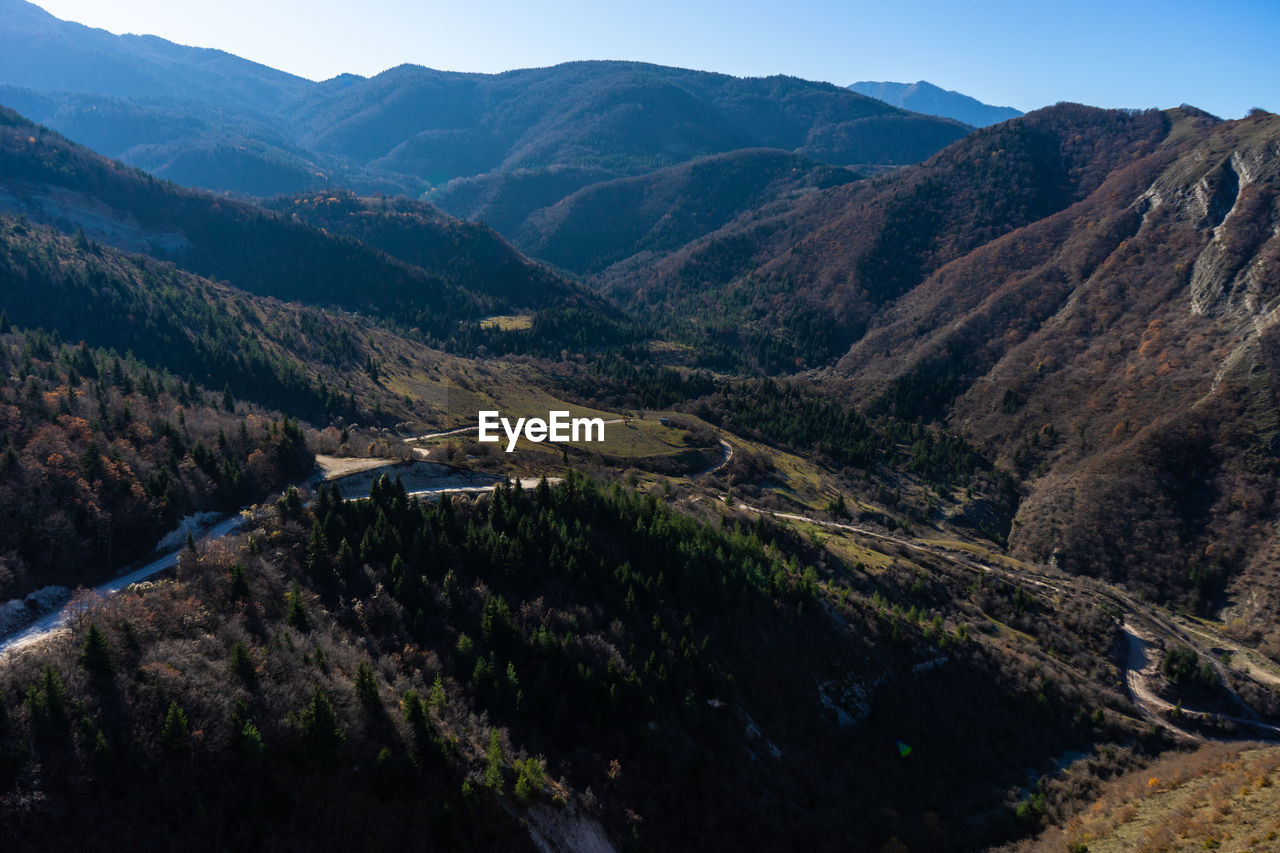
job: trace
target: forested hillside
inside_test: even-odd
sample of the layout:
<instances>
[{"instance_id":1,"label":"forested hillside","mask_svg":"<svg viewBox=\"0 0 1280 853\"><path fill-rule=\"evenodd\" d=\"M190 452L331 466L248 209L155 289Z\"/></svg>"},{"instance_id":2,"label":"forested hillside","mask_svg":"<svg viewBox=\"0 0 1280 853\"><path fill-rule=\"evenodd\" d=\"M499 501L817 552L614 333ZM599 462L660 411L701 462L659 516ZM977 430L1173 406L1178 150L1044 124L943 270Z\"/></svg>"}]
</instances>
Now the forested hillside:
<instances>
[{"instance_id":1,"label":"forested hillside","mask_svg":"<svg viewBox=\"0 0 1280 853\"><path fill-rule=\"evenodd\" d=\"M632 62L580 62L494 74L453 73L404 64L370 78L345 73L317 84L219 51L183 47L154 37L120 36L59 20L24 0L5 0L0 23L0 101L105 154L182 184L261 197L334 188L418 195L454 180L478 182L488 214L466 202L475 192L447 191L439 197L448 210L466 218L481 217L510 238L506 222L553 203L591 180L635 175L716 153L755 147L781 148L837 165L909 163L919 161L966 133L967 124L906 111L836 86L788 77L746 78Z\"/></svg>"},{"instance_id":2,"label":"forested hillside","mask_svg":"<svg viewBox=\"0 0 1280 853\"><path fill-rule=\"evenodd\" d=\"M331 235L349 238L413 266L434 272L468 292L488 294L504 301L506 305L531 311L559 306L582 306L605 311L604 301L595 292L573 285L544 267L532 263L485 226L456 219L425 203L392 197L360 198L349 192L289 196L266 201L262 206L320 229Z\"/></svg>"},{"instance_id":3,"label":"forested hillside","mask_svg":"<svg viewBox=\"0 0 1280 853\"><path fill-rule=\"evenodd\" d=\"M612 265L637 256L636 264L675 250L770 202L856 181L862 176L852 170L828 166L803 156L767 149L750 149L701 159L642 176L595 183L533 214L513 228L516 244L530 255L578 273L597 273Z\"/></svg>"},{"instance_id":4,"label":"forested hillside","mask_svg":"<svg viewBox=\"0 0 1280 853\"><path fill-rule=\"evenodd\" d=\"M202 510L233 510L309 475L314 461L298 424L279 414L238 403L229 389L216 393L114 351L64 344L55 332L13 330L5 314L0 321L0 368L9 378L0 406L3 452L0 467L0 599L19 598L35 588L55 584L70 587L99 579L102 564L122 565L148 553L159 538L183 516Z\"/></svg>"},{"instance_id":5,"label":"forested hillside","mask_svg":"<svg viewBox=\"0 0 1280 853\"><path fill-rule=\"evenodd\" d=\"M854 347L840 364L856 388L905 416L943 417L1016 471L1028 490L1010 542L1018 552L1126 582L1168 600L1220 607L1222 591L1248 591L1249 606L1236 612L1253 622L1273 593L1272 538L1263 519L1274 517L1275 410L1270 311L1279 285L1274 272L1275 175L1267 154L1280 128L1268 113L1222 125L1182 112L1164 146L1116 171L1088 198L1055 216L1020 230L937 272L896 305L894 318ZM935 319L942 304L953 312L945 327Z\"/></svg>"},{"instance_id":6,"label":"forested hillside","mask_svg":"<svg viewBox=\"0 0 1280 853\"><path fill-rule=\"evenodd\" d=\"M697 336L700 346L719 361L776 372L826 364L841 356L872 324L875 313L916 286L935 270L1002 235L1054 213L1094 192L1111 170L1155 146L1169 132L1168 118L1157 112L1133 114L1063 104L969 136L927 162L891 175L834 188L745 214L724 227L656 261L611 269L601 282L605 292L644 315L667 318L674 329Z\"/></svg>"},{"instance_id":7,"label":"forested hillside","mask_svg":"<svg viewBox=\"0 0 1280 853\"><path fill-rule=\"evenodd\" d=\"M599 331L590 337L593 344L624 343L640 334L618 311L559 276L523 260L496 235L409 203L410 213L380 215L374 228L356 224L349 207L324 231L325 216L299 209L284 215L255 205L182 189L104 158L7 110L0 109L0 209L105 243L170 261L199 275L220 279L250 293L370 315L431 345L468 350L478 345L558 352L566 346L580 347L585 340L563 326L566 313ZM486 315L520 309L547 314L531 333L512 335L482 334L477 322Z\"/></svg>"},{"instance_id":8,"label":"forested hillside","mask_svg":"<svg viewBox=\"0 0 1280 853\"><path fill-rule=\"evenodd\" d=\"M999 838L1016 828L998 817L972 824L973 809L1033 765L1082 739L1126 732L1122 717L1087 710L1123 702L1106 688L1083 691L1052 658L1039 655L1013 667L1001 658L1005 641L970 635L971 607L905 565L872 574L815 552L807 542L767 523L702 524L641 495L574 477L556 486L499 490L490 498L419 503L388 477L376 481L368 500L344 503L322 490L311 511L289 497L236 543L184 556L178 578L88 608L57 649L7 666L0 691L6 713L0 744L7 784L38 785L50 794L21 821L4 821L10 842L39 847L56 814L73 807L106 843L130 826L135 845L154 846L174 828L168 819L138 823L111 803L144 803L178 815L186 787L199 778L204 807L193 826L230 845L254 838L305 845L354 837L357 826L383 846L425 837L447 846L518 844L509 809L537 827L549 806L587 816L586 828L643 847L702 849L711 844L841 847L894 838L925 846ZM1074 635L1053 633L1056 647L1085 662L1109 645L1107 622L1077 612ZM1033 630L1035 605L995 586L982 593L983 606ZM958 740L936 726L940 694L949 695L948 728L961 723L968 735ZM892 684L872 707L858 683Z\"/></svg>"},{"instance_id":9,"label":"forested hillside","mask_svg":"<svg viewBox=\"0 0 1280 853\"><path fill-rule=\"evenodd\" d=\"M871 850L1094 849L1266 846L1244 815L1265 816L1276 757L1241 751L1252 737L1280 738L1280 229L1280 117L1259 110L1230 122L1193 108L1112 111L1066 102L978 129L793 76L741 77L627 61L586 61L486 75L407 66L313 83L227 54L64 23L21 0L0 0L0 652L0 844L13 849ZM588 435L557 435L567 415Z\"/></svg>"}]
</instances>

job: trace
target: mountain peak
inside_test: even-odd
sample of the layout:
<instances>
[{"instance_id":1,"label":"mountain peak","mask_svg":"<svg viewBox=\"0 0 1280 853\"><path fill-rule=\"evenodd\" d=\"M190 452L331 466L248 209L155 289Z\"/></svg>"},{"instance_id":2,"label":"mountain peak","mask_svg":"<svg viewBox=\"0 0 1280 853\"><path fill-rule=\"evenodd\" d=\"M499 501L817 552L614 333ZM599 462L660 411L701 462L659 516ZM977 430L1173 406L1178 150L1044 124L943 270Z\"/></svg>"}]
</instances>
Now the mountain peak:
<instances>
[{"instance_id":1,"label":"mountain peak","mask_svg":"<svg viewBox=\"0 0 1280 853\"><path fill-rule=\"evenodd\" d=\"M859 81L847 87L856 92L911 111L954 119L976 126L986 126L1020 116L1022 112L1010 107L989 105L963 93L946 89L924 80L913 83L882 81Z\"/></svg>"}]
</instances>

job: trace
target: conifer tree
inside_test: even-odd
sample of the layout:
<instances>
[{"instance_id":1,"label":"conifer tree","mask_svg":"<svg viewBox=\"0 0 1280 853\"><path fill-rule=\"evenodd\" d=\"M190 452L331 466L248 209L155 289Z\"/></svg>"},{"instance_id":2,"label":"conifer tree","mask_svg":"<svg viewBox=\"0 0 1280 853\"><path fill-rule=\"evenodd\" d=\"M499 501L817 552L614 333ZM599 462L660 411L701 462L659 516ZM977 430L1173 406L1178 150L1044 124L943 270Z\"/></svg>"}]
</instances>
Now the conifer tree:
<instances>
[{"instance_id":1,"label":"conifer tree","mask_svg":"<svg viewBox=\"0 0 1280 853\"><path fill-rule=\"evenodd\" d=\"M485 784L488 789L494 793L500 795L503 787L503 753L498 732L495 728L491 733L489 744L486 750Z\"/></svg>"},{"instance_id":2,"label":"conifer tree","mask_svg":"<svg viewBox=\"0 0 1280 853\"><path fill-rule=\"evenodd\" d=\"M249 585L244 567L239 561L232 565L230 575L230 595L233 600L247 600L250 593Z\"/></svg>"},{"instance_id":3,"label":"conifer tree","mask_svg":"<svg viewBox=\"0 0 1280 853\"><path fill-rule=\"evenodd\" d=\"M189 731L189 720L185 711L176 700L172 700L168 708L161 734L161 744L165 750L172 751L181 745L187 738Z\"/></svg>"},{"instance_id":4,"label":"conifer tree","mask_svg":"<svg viewBox=\"0 0 1280 853\"><path fill-rule=\"evenodd\" d=\"M332 757L345 738L345 734L342 729L332 702L318 685L314 688L311 700L301 713L300 720L301 733L304 743L314 751L317 757Z\"/></svg>"},{"instance_id":5,"label":"conifer tree","mask_svg":"<svg viewBox=\"0 0 1280 853\"><path fill-rule=\"evenodd\" d=\"M373 710L381 707L380 697L376 680L373 670L367 663L361 662L358 667L354 683L357 697L366 709Z\"/></svg>"},{"instance_id":6,"label":"conifer tree","mask_svg":"<svg viewBox=\"0 0 1280 853\"><path fill-rule=\"evenodd\" d=\"M114 670L114 664L113 657L105 636L99 629L96 624L91 622L85 636L79 661L90 674L99 677L105 677L111 675Z\"/></svg>"},{"instance_id":7,"label":"conifer tree","mask_svg":"<svg viewBox=\"0 0 1280 853\"><path fill-rule=\"evenodd\" d=\"M233 645L229 667L231 672L238 677L247 685L252 687L256 682L256 672L251 653L244 643L239 640Z\"/></svg>"},{"instance_id":8,"label":"conifer tree","mask_svg":"<svg viewBox=\"0 0 1280 853\"><path fill-rule=\"evenodd\" d=\"M301 632L310 631L310 621L302 600L301 587L295 582L285 596L286 616L288 623Z\"/></svg>"}]
</instances>

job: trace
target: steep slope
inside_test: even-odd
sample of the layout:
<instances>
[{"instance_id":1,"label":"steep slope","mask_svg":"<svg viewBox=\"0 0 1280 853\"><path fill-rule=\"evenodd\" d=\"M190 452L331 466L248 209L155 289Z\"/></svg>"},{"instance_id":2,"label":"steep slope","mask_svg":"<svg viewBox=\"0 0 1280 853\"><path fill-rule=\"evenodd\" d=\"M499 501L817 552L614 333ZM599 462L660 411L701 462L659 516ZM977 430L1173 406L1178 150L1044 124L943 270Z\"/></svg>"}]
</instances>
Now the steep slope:
<instances>
[{"instance_id":1,"label":"steep slope","mask_svg":"<svg viewBox=\"0 0 1280 853\"><path fill-rule=\"evenodd\" d=\"M1131 114L1063 104L968 136L922 164L889 175L769 204L659 260L611 269L600 281L604 291L637 310L662 318L681 318L724 365L748 363L773 372L824 364L839 356L863 334L879 309L911 290L931 272L1002 235L1054 213L1093 192L1114 167L1152 148L1168 133L1168 118L1157 112Z\"/></svg>"},{"instance_id":2,"label":"steep slope","mask_svg":"<svg viewBox=\"0 0 1280 853\"><path fill-rule=\"evenodd\" d=\"M1280 837L1280 751L1274 745L1260 744L1209 744L1189 753L1179 752L1107 784L1097 799L1078 814L1062 816L1038 838L1001 849L1004 853L1046 853L1083 848L1094 853L1123 853L1134 850L1161 850L1177 853L1212 850L1234 853L1269 849Z\"/></svg>"},{"instance_id":3,"label":"steep slope","mask_svg":"<svg viewBox=\"0 0 1280 853\"><path fill-rule=\"evenodd\" d=\"M428 197L433 204L460 217L485 223L510 239L514 239L529 216L587 186L612 179L612 174L602 169L565 166L556 166L543 169L520 169L455 179L430 191Z\"/></svg>"},{"instance_id":4,"label":"steep slope","mask_svg":"<svg viewBox=\"0 0 1280 853\"><path fill-rule=\"evenodd\" d=\"M57 333L9 329L0 334L0 366L14 378L14 393L0 401L0 427L5 447L0 468L0 638L35 615L22 601L36 589L54 597L80 585L100 583L104 573L149 554L157 541L183 517L198 511L233 511L307 476L315 463L302 428L278 412L243 404L120 352L62 343Z\"/></svg>"},{"instance_id":5,"label":"steep slope","mask_svg":"<svg viewBox=\"0 0 1280 853\"><path fill-rule=\"evenodd\" d=\"M1227 124L1192 109L1127 114L1061 104L974 134L925 163L889 176L820 192L746 216L656 263L612 268L605 280L609 292L683 333L720 362L782 371L841 357L829 390L874 414L946 422L1022 481L1024 497L1008 537L1014 553L1076 572L1105 575L1170 603L1225 611L1273 654L1280 652L1280 635L1265 614L1280 590L1274 569L1277 453L1274 305L1277 293L1276 151L1280 120L1264 112Z\"/></svg>"},{"instance_id":6,"label":"steep slope","mask_svg":"<svg viewBox=\"0 0 1280 853\"><path fill-rule=\"evenodd\" d=\"M78 227L98 240L176 260L198 273L225 278L244 290L271 296L368 311L420 326L429 333L446 336L459 319L483 313L478 299L441 279L350 241L340 241L251 205L185 190L107 160L5 109L0 115L0 158L6 209L34 219L60 225L72 232Z\"/></svg>"},{"instance_id":7,"label":"steep slope","mask_svg":"<svg viewBox=\"0 0 1280 853\"><path fill-rule=\"evenodd\" d=\"M822 549L815 539L760 519L694 520L658 498L572 475L556 485L498 489L490 496L419 501L388 476L375 481L366 499L342 501L337 489L324 489L309 509L284 501L254 517L247 536L183 558L177 578L87 609L69 636L0 664L0 706L9 708L0 737L0 792L37 781L47 796L31 804L0 796L0 837L19 847L52 848L67 836L62 810L77 809L104 839L128 833L135 848L163 847L174 830L164 817L139 821L124 802L178 807L198 783L210 836L238 848L250 837L283 845L367 842L518 849L525 841L515 819L535 833L547 816L592 827L595 840L656 849L878 849L893 839L920 849L972 848L1010 836L1003 792L1060 753L1100 737L1157 743L1124 718L1125 701L1110 684L1081 684L1074 667L1105 668L1112 627L1105 616L1077 607L1058 631L1042 625L1042 603L993 587L972 604L943 563L889 558L872 574ZM989 612L1019 625L1018 636L975 630ZM1055 645L1047 654L1023 627ZM39 744L37 761L21 744Z\"/></svg>"},{"instance_id":8,"label":"steep slope","mask_svg":"<svg viewBox=\"0 0 1280 853\"><path fill-rule=\"evenodd\" d=\"M612 313L598 298L520 258L492 234L433 213L415 220L413 240L435 234L440 244L435 251L415 253L410 264L338 231L334 235L293 216L285 216L251 204L182 189L103 158L7 110L0 112L0 208L117 246L171 260L199 274L221 278L242 289L263 295L362 312L417 331L430 340L466 346L469 332L459 327L489 314L517 308L531 311L576 309Z\"/></svg>"},{"instance_id":9,"label":"steep slope","mask_svg":"<svg viewBox=\"0 0 1280 853\"><path fill-rule=\"evenodd\" d=\"M35 89L0 85L0 102L100 153L184 185L252 196L266 196L306 189L349 187L362 192L400 193L415 196L425 190L425 183L411 177L366 169L341 158L304 149L291 140L287 126L267 115L187 97L118 97L95 93Z\"/></svg>"},{"instance_id":10,"label":"steep slope","mask_svg":"<svg viewBox=\"0 0 1280 853\"><path fill-rule=\"evenodd\" d=\"M1214 125L1197 116L1179 115L1166 146L1116 172L1090 198L1050 219L1014 233L939 271L896 306L891 322L855 347L841 365L858 388L884 388L882 403L901 412L942 413L949 405L952 420L1028 478L1028 491L1010 537L1016 551L1078 571L1121 578L1162 598L1232 607L1248 622L1274 599L1279 581L1274 572L1277 456L1275 330L1272 313L1280 288L1276 274L1278 173L1273 153L1280 138L1280 118L1262 112L1242 121ZM934 319L945 304L945 325Z\"/></svg>"},{"instance_id":11,"label":"steep slope","mask_svg":"<svg viewBox=\"0 0 1280 853\"><path fill-rule=\"evenodd\" d=\"M518 229L516 242L525 252L577 273L593 273L638 254L665 254L768 202L858 180L861 176L851 170L828 166L800 155L769 149L746 149L674 166L642 176L595 183L530 216Z\"/></svg>"},{"instance_id":12,"label":"steep slope","mask_svg":"<svg viewBox=\"0 0 1280 853\"><path fill-rule=\"evenodd\" d=\"M1023 115L1021 111L1009 107L993 106L953 90L947 90L923 80L912 84L882 81L862 81L852 84L848 88L859 93L914 112L950 118L978 127L983 127Z\"/></svg>"},{"instance_id":13,"label":"steep slope","mask_svg":"<svg viewBox=\"0 0 1280 853\"><path fill-rule=\"evenodd\" d=\"M575 304L588 305L604 310L604 302L597 294L574 284L523 257L502 238L483 225L454 219L428 204L401 198L359 198L350 192L336 191L312 195L299 195L267 200L262 206L314 226L332 235L354 239L415 267L433 271L467 291L493 295L520 309L534 309Z\"/></svg>"}]
</instances>

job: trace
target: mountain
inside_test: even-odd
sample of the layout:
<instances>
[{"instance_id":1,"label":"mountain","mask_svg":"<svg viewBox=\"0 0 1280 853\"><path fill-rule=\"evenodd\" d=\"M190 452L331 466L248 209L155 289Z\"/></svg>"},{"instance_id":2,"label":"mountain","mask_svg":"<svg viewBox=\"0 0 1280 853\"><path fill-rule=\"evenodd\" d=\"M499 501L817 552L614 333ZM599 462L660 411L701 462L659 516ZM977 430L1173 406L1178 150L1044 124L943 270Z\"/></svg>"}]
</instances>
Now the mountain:
<instances>
[{"instance_id":1,"label":"mountain","mask_svg":"<svg viewBox=\"0 0 1280 853\"><path fill-rule=\"evenodd\" d=\"M927 274L1008 232L1055 213L1094 191L1109 172L1158 142L1168 131L1167 121L1157 113L1135 115L1064 105L970 135L922 164L888 175L806 194L750 211L727 225L663 257L606 271L597 282L604 291L635 310L695 329L703 355L721 365L752 363L769 373L818 366L836 359L865 332L877 313L917 285Z\"/></svg>"},{"instance_id":2,"label":"mountain","mask_svg":"<svg viewBox=\"0 0 1280 853\"><path fill-rule=\"evenodd\" d=\"M303 85L234 58L80 29L3 0L12 46L36 52L59 89L12 83L0 95L64 122L130 159L264 201L189 189L105 157L7 109L0 112L0 836L5 849L190 849L891 850L1067 849L1264 844L1245 822L1271 816L1277 757L1243 745L1280 732L1280 326L1280 115L1225 122L1194 109L1130 111L1062 104L976 130L794 78L747 79L625 62L578 63L491 76L411 68ZM534 424L564 409L600 421L601 441L560 441ZM507 447L479 440L474 413L495 410L525 428ZM204 540L178 521L201 511L226 515ZM140 561L160 572L123 587ZM75 90L96 73L114 89ZM157 540L178 549L151 564Z\"/></svg>"},{"instance_id":3,"label":"mountain","mask_svg":"<svg viewBox=\"0 0 1280 853\"><path fill-rule=\"evenodd\" d=\"M506 226L596 180L630 176L732 150L766 147L795 152L834 165L895 166L922 160L969 130L966 124L898 109L838 87L786 77L746 78L629 62L581 62L488 75L451 73L404 64L368 79L349 74L316 84L218 51L183 47L151 36L118 36L55 18L23 0L4 0L0 22L0 102L111 157L186 185L259 197L336 188L417 196L455 181L477 187L447 187L436 201L463 218L482 218L510 238L516 234Z\"/></svg>"},{"instance_id":4,"label":"mountain","mask_svg":"<svg viewBox=\"0 0 1280 853\"><path fill-rule=\"evenodd\" d=\"M1263 612L1280 593L1280 581L1271 569L1276 461L1272 304L1280 288L1275 276L1277 174L1267 153L1280 137L1280 118L1260 111L1238 122L1222 122L1194 109L1133 113L1060 105L974 133L926 162L883 177L816 192L788 204L751 213L659 260L611 270L601 281L611 295L699 344L700 357L772 371L828 365L829 393L871 413L944 423L1021 481L1022 499L1008 535L1013 554L1119 582L1184 607L1224 608L1271 637Z\"/></svg>"},{"instance_id":5,"label":"mountain","mask_svg":"<svg viewBox=\"0 0 1280 853\"><path fill-rule=\"evenodd\" d=\"M1008 107L993 106L953 90L945 90L924 80L912 84L891 82L862 81L852 84L848 88L859 93L914 112L954 119L978 127L983 127L1023 115L1021 111Z\"/></svg>"},{"instance_id":6,"label":"mountain","mask_svg":"<svg viewBox=\"0 0 1280 853\"><path fill-rule=\"evenodd\" d=\"M914 162L967 132L963 124L908 113L830 85L786 77L746 78L627 62L576 62L545 68L484 75L443 72L404 65L303 104L296 115L303 144L318 151L343 155L358 163L416 175L435 184L474 174L565 166L602 169L615 176L635 174L714 153L749 147L772 147L804 153L834 164Z\"/></svg>"},{"instance_id":7,"label":"mountain","mask_svg":"<svg viewBox=\"0 0 1280 853\"><path fill-rule=\"evenodd\" d=\"M939 559L853 571L794 532L766 521L694 519L650 496L570 474L562 483L421 501L388 475L375 480L366 499L344 501L336 488L323 487L310 508L286 500L253 516L247 533L183 558L177 579L144 587L114 601L116 617L91 602L70 635L66 660L35 650L0 668L6 725L0 732L0 786L38 778L48 796L25 807L28 820L0 820L0 838L23 849L52 849L63 808L78 807L102 838L130 837L133 849L162 849L179 829L169 821L199 779L207 831L231 846L369 842L509 850L587 836L602 850L630 842L649 849L702 850L718 840L735 847L834 849L907 842L922 849L971 848L1010 836L1004 808L976 821L1035 768L1094 736L1157 745L1160 741L1123 717L1124 697L1111 686L1079 684L1074 665L1105 666L1111 623L1073 608L1073 631L1054 633L1052 656L1015 636L984 636L964 622L987 611L1035 633L1042 605L993 589L977 609L961 592L972 576ZM166 806L144 821L121 806L134 802ZM956 720L969 737L954 738L937 723ZM113 781L98 797L78 786ZM0 805L7 818L19 807L8 797ZM826 583L847 591L829 598Z\"/></svg>"},{"instance_id":8,"label":"mountain","mask_svg":"<svg viewBox=\"0 0 1280 853\"><path fill-rule=\"evenodd\" d=\"M602 305L600 298L571 284L549 270L528 260L486 226L453 218L427 203L394 197L360 198L349 192L335 191L314 195L302 194L263 201L263 206L336 237L347 237L420 269L431 270L465 290L497 297L514 308L537 310L576 302L598 306Z\"/></svg>"},{"instance_id":9,"label":"mountain","mask_svg":"<svg viewBox=\"0 0 1280 853\"><path fill-rule=\"evenodd\" d=\"M58 640L6 651L0 661L0 791L35 782L50 794L35 805L0 797L0 836L14 848L47 849L62 844L65 809L89 816L106 846L127 834L134 849L164 848L180 828L163 818L138 819L131 806L146 803L175 815L198 779L209 832L232 846L316 844L372 834L387 846L418 842L504 851L571 834L669 849L704 849L717 840L737 846L828 848L899 838L929 848L960 837L969 847L1009 836L1002 811L975 822L1034 768L1094 737L1160 744L1125 713L1125 696L1104 679L1081 684L1074 667L1104 672L1115 626L1086 606L1069 610L1064 631L1046 622L1044 605L996 586L971 603L972 569L942 554L857 551L858 561L768 516L729 505L691 516L687 480L673 473L646 491L588 479L565 465L563 481L427 500L408 496L398 475L375 478L366 500L344 500L341 488L319 485L309 507L294 490L247 511L245 534L185 549L175 573L107 600L84 595ZM319 446L388 443L382 428L348 441L325 421L456 417L489 394L526 405L551 377L446 356L358 319L251 294L163 263L13 217L0 217L0 363L13 378L0 397L4 450L0 458L0 591L89 582L142 552L181 512L235 508L305 475ZM277 204L383 241L389 250L440 215L417 203L381 204L350 197L280 199ZM737 460L725 459L737 495L787 477L734 435ZM46 144L36 158L113 189L66 145ZM597 474L637 477L635 466L590 456ZM887 435L886 454L905 442L931 447L928 430ZM307 413L315 425L299 425L263 404ZM664 436L684 431L653 418L640 422ZM971 737L954 740L939 726L955 720ZM987 634L988 614L1018 629ZM453 223L465 238L487 232ZM390 468L410 479L417 465Z\"/></svg>"},{"instance_id":10,"label":"mountain","mask_svg":"<svg viewBox=\"0 0 1280 853\"><path fill-rule=\"evenodd\" d=\"M304 79L216 50L181 46L154 36L118 35L56 18L35 5L21 0L0 0L0 80L10 85L41 90L60 90L120 97L192 99L248 114L267 115L296 99L315 85Z\"/></svg>"},{"instance_id":11,"label":"mountain","mask_svg":"<svg viewBox=\"0 0 1280 853\"><path fill-rule=\"evenodd\" d=\"M1280 139L1280 117L1259 112L1241 121L1223 122L1186 110L1168 112L1169 131L1160 144L1115 169L1091 194L1061 212L1007 235L929 275L840 362L839 370L896 411L942 415L1025 478L1027 492L1009 537L1013 551L1084 573L1119 579L1162 599L1221 607L1254 624L1280 591L1271 558L1278 544L1266 519L1273 518L1277 452L1275 330L1270 313L1280 291L1274 260L1280 245L1274 230L1280 175L1268 153Z\"/></svg>"},{"instance_id":12,"label":"mountain","mask_svg":"<svg viewBox=\"0 0 1280 853\"><path fill-rule=\"evenodd\" d=\"M288 204L288 215L251 204L184 189L104 158L7 110L0 109L0 208L74 232L79 229L95 240L168 260L201 275L223 279L244 290L266 296L365 313L416 331L427 339L463 347L470 332L461 327L490 314L512 311L580 310L607 323L616 312L595 295L521 258L499 237L484 227L461 223L421 204L409 205L401 214L362 209L361 221L381 223L372 230L354 227L355 210L347 208L335 218L308 214L314 224L299 214L328 205L329 195L311 205ZM347 205L359 205L352 196L341 196ZM566 342L547 340L558 351ZM407 260L392 257L399 250Z\"/></svg>"},{"instance_id":13,"label":"mountain","mask_svg":"<svg viewBox=\"0 0 1280 853\"><path fill-rule=\"evenodd\" d=\"M781 199L859 180L863 176L849 169L829 166L806 157L772 149L747 149L704 158L639 176L594 183L529 216L516 230L516 243L524 252L576 273L596 273L613 264L640 255L665 254L719 228L744 213Z\"/></svg>"}]
</instances>

